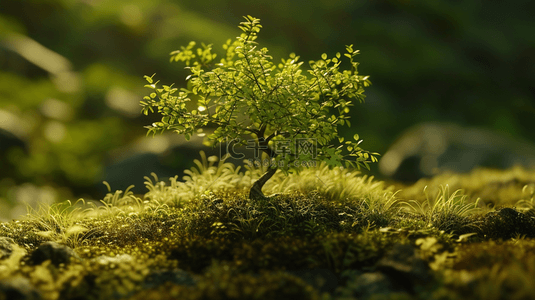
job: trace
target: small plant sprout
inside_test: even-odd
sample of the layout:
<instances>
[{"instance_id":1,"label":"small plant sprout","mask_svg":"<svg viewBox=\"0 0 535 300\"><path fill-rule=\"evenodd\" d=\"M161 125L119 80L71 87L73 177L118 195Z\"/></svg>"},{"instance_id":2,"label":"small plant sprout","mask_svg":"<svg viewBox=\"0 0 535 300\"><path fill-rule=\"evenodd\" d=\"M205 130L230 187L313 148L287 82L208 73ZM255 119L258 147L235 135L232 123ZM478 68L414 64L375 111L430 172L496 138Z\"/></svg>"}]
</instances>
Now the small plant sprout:
<instances>
[{"instance_id":1,"label":"small plant sprout","mask_svg":"<svg viewBox=\"0 0 535 300\"><path fill-rule=\"evenodd\" d=\"M479 197L475 202L467 201L467 195L463 195L463 190L459 189L450 194L449 184L440 188L434 200L431 200L427 192L427 186L425 186L423 191L426 196L426 200L421 203L415 200L401 201L400 204L406 207L408 210L423 216L428 225L447 232L462 233L467 230L470 231L474 226L469 216L478 212Z\"/></svg>"},{"instance_id":2,"label":"small plant sprout","mask_svg":"<svg viewBox=\"0 0 535 300\"><path fill-rule=\"evenodd\" d=\"M141 101L142 113L156 112L162 116L161 120L147 127L149 133L159 133L169 130L182 134L188 139L205 127L215 127L214 132L205 136L213 145L230 141L237 145L255 148L255 158L269 168L251 187L249 197L253 199L265 199L261 189L279 168L288 175L289 170L297 171L304 166L312 165L318 160L326 162L330 166L352 166L369 168L369 163L377 161L377 154L361 149L358 135L354 134L354 140L346 141L339 134L339 126L350 126L349 113L354 101L364 102L364 88L371 84L367 76L358 75L355 56L360 52L346 45L346 54L339 53L330 58L324 53L318 61L308 61L309 69L304 72L298 55L291 54L279 63L274 63L266 48L261 48L256 39L262 27L259 19L247 15L239 27L243 32L233 41L229 39L223 46L225 53L218 62L210 44L196 48L195 41L171 54L171 61L182 61L191 74L186 77L187 89L164 85L160 86L153 76L144 76L148 82L146 86L153 91ZM347 59L350 67L347 71L339 69L343 59ZM338 140L339 146L332 145L333 140ZM262 160L261 152L268 158ZM252 139L240 139L245 135Z\"/></svg>"}]
</instances>

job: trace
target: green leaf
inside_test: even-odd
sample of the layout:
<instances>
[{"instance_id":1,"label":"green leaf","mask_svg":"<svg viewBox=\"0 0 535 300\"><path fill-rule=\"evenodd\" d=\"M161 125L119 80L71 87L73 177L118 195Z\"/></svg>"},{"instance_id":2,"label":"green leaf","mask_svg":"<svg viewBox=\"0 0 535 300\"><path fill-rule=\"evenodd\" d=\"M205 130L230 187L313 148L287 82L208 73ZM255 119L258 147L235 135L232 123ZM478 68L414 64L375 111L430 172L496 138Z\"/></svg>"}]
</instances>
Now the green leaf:
<instances>
[{"instance_id":1,"label":"green leaf","mask_svg":"<svg viewBox=\"0 0 535 300\"><path fill-rule=\"evenodd\" d=\"M149 84L152 84L153 82L153 76L156 74L154 74L151 76L150 77L145 75L144 77Z\"/></svg>"}]
</instances>

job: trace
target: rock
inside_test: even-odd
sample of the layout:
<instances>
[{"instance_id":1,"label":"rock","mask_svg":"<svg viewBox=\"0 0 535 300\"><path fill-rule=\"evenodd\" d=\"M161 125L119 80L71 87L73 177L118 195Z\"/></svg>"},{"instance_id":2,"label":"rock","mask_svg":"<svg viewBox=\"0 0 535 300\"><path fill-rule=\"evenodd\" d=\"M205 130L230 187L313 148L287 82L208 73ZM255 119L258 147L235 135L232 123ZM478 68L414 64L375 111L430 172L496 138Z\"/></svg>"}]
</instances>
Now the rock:
<instances>
[{"instance_id":1,"label":"rock","mask_svg":"<svg viewBox=\"0 0 535 300\"><path fill-rule=\"evenodd\" d=\"M427 262L420 258L419 252L411 245L407 244L396 244L384 257L377 262L372 272L359 273L359 271L345 272L346 282L346 286L337 289L337 297L344 298L371 299L411 298L409 295L413 295L416 291L415 287L429 284L434 279Z\"/></svg>"},{"instance_id":2,"label":"rock","mask_svg":"<svg viewBox=\"0 0 535 300\"><path fill-rule=\"evenodd\" d=\"M12 246L14 243L13 239L6 237L0 237L0 260L9 258L13 250L13 248Z\"/></svg>"},{"instance_id":3,"label":"rock","mask_svg":"<svg viewBox=\"0 0 535 300\"><path fill-rule=\"evenodd\" d=\"M489 238L496 239L509 239L519 235L531 238L535 237L535 218L529 216L519 212L511 208L502 208L497 211L488 213L484 216L482 228L483 234Z\"/></svg>"},{"instance_id":4,"label":"rock","mask_svg":"<svg viewBox=\"0 0 535 300\"><path fill-rule=\"evenodd\" d=\"M42 263L45 261L50 260L53 265L58 266L62 264L68 265L73 259L80 260L80 257L70 247L53 242L44 242L36 249L30 254L29 263L32 265L37 265Z\"/></svg>"},{"instance_id":5,"label":"rock","mask_svg":"<svg viewBox=\"0 0 535 300\"><path fill-rule=\"evenodd\" d=\"M0 281L0 299L13 300L38 300L42 299L42 298L39 292L30 282L27 278L21 277L14 277L16 278L11 278Z\"/></svg>"},{"instance_id":6,"label":"rock","mask_svg":"<svg viewBox=\"0 0 535 300\"><path fill-rule=\"evenodd\" d=\"M412 182L424 177L429 177L445 171L460 173L468 172L476 167L487 167L505 169L518 165L528 168L535 166L535 145L529 142L515 139L486 129L470 127L466 128L450 123L435 123L431 122L420 124L408 129L393 144L379 161L379 170L384 175L398 181Z\"/></svg>"},{"instance_id":7,"label":"rock","mask_svg":"<svg viewBox=\"0 0 535 300\"><path fill-rule=\"evenodd\" d=\"M180 172L165 166L160 160L159 155L152 153L140 153L113 163L105 167L105 174L99 184L95 187L102 195L109 191L107 191L105 186L101 184L102 180L108 182L112 188L112 192L116 190L126 190L130 185L134 185L132 191L136 194L142 194L147 192L147 191L144 185L144 176L148 176L152 179L150 175L152 172L156 173L161 180L177 175Z\"/></svg>"},{"instance_id":8,"label":"rock","mask_svg":"<svg viewBox=\"0 0 535 300\"><path fill-rule=\"evenodd\" d=\"M426 284L430 282L433 277L427 262L420 257L419 253L412 245L406 244L396 244L376 265L376 269L387 275L395 284L409 292L414 292L412 288L416 285Z\"/></svg>"}]
</instances>

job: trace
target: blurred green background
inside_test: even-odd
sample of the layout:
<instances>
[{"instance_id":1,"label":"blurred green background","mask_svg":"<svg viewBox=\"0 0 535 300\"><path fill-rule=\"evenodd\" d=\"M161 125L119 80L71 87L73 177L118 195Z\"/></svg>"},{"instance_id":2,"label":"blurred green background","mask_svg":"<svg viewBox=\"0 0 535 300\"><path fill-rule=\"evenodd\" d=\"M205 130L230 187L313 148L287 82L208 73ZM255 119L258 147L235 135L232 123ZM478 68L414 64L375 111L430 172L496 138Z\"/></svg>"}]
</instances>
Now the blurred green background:
<instances>
[{"instance_id":1,"label":"blurred green background","mask_svg":"<svg viewBox=\"0 0 535 300\"><path fill-rule=\"evenodd\" d=\"M373 85L367 89L367 102L353 108L352 127L343 134L350 137L356 132L364 139L363 148L383 154L401 132L412 125L426 121L450 121L466 126L481 126L535 142L535 40L532 1L446 1L264 0L209 0L205 1L161 0L108 1L102 0L0 0L0 218L9 218L25 213L24 203L51 202L68 199L101 199L107 192L101 180L108 180L113 190L126 188L127 182L135 183L139 191L143 191L143 177L153 171L162 177L178 174L197 156L198 149L171 151L183 143L182 138L173 136L145 137L144 125L151 124L158 116L141 116L139 101L145 94L143 75L155 75L165 83L182 84L186 73L180 64L169 64L169 53L192 40L213 44L217 50L223 42L239 34L238 24L244 14L260 18L264 28L258 39L277 60L295 51L305 61L316 59L325 52L331 56L353 43L362 53L359 57L361 74L370 75ZM374 164L371 174L378 173Z\"/></svg>"}]
</instances>

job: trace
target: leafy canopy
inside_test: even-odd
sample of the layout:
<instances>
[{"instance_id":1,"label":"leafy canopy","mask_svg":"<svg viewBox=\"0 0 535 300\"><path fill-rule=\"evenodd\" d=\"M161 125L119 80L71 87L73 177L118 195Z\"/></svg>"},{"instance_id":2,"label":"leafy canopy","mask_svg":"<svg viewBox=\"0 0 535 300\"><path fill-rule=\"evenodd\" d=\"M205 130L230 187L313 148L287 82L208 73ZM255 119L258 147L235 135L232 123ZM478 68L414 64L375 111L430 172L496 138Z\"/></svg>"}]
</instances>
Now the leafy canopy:
<instances>
[{"instance_id":1,"label":"leafy canopy","mask_svg":"<svg viewBox=\"0 0 535 300\"><path fill-rule=\"evenodd\" d=\"M294 53L276 65L266 48L261 48L256 40L262 26L257 18L247 16L239 28L244 32L233 41L229 39L223 46L226 54L218 62L210 44L197 47L195 41L171 54L171 61L183 61L191 73L186 79L188 88L177 88L165 85L161 87L153 79L154 75L145 77L152 92L141 102L143 114L156 111L162 116L161 121L146 127L153 134L171 130L184 135L188 139L196 132L207 126L216 126L215 131L207 136L208 140L217 143L229 139L238 139L242 134L250 135L268 147L265 152L273 157L273 143L278 140L313 139L317 142L317 159L322 159L330 165L355 164L369 169L368 162L375 162L377 153L371 153L360 148L359 135L354 135L354 141L345 141L338 133L338 127L344 125L350 126L349 113L354 99L364 102L364 87L369 86L368 76L357 75L358 62L353 59L360 52L347 45L345 55L351 66L351 70L339 70L342 59L340 52L330 59L325 53L316 61L309 61L309 70L303 71L303 63ZM275 160L285 162L283 170L287 170L298 161L310 161L311 155L276 155ZM337 137L341 145L335 148L331 143ZM192 99L197 101L192 110Z\"/></svg>"}]
</instances>

